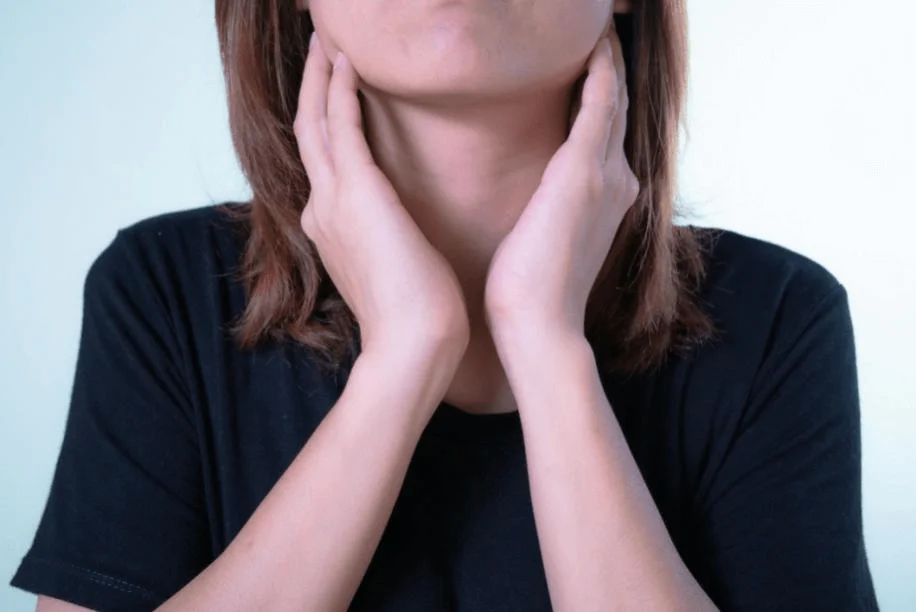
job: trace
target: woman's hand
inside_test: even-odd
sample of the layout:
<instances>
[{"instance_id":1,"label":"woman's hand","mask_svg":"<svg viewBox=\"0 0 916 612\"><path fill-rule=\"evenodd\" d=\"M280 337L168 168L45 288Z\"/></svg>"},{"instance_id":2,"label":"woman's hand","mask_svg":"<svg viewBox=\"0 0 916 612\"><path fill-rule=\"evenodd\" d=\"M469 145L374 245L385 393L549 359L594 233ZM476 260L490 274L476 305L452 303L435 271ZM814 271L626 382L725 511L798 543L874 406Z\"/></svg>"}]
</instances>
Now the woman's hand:
<instances>
[{"instance_id":1,"label":"woman's hand","mask_svg":"<svg viewBox=\"0 0 916 612\"><path fill-rule=\"evenodd\" d=\"M358 320L364 347L394 343L408 350L425 342L454 344L459 359L468 341L468 320L463 296L457 277L442 254L429 243L402 204L390 181L375 163L364 135L358 91L359 76L343 55L333 69L317 37L313 35L306 63L294 128L299 149L313 189L300 219L303 230L317 247L326 270Z\"/></svg>"},{"instance_id":2,"label":"woman's hand","mask_svg":"<svg viewBox=\"0 0 916 612\"><path fill-rule=\"evenodd\" d=\"M538 188L514 227L501 244L491 262L485 290L485 306L492 334L497 341L504 329L536 329L581 335L584 331L585 310L588 297L622 220L639 193L639 183L628 164L623 151L628 103L624 63L619 40L613 27L606 38L602 37L591 55L579 109L567 140L549 162Z\"/></svg>"}]
</instances>

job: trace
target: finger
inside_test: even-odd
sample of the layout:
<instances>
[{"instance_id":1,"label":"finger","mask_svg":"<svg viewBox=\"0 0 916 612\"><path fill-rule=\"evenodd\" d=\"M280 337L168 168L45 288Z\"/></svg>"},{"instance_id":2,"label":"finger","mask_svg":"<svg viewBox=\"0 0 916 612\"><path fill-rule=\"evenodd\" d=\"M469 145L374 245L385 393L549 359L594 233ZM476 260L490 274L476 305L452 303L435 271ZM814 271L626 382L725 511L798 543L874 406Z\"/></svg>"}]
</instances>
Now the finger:
<instances>
[{"instance_id":1,"label":"finger","mask_svg":"<svg viewBox=\"0 0 916 612\"><path fill-rule=\"evenodd\" d=\"M581 107L570 134L570 140L602 161L606 158L607 145L618 100L616 93L616 75L610 42L603 36L596 46L589 60L587 76L582 91Z\"/></svg>"},{"instance_id":2,"label":"finger","mask_svg":"<svg viewBox=\"0 0 916 612\"><path fill-rule=\"evenodd\" d=\"M317 244L318 236L318 229L315 214L315 208L310 199L300 216L300 224L304 232L308 238Z\"/></svg>"},{"instance_id":3,"label":"finger","mask_svg":"<svg viewBox=\"0 0 916 612\"><path fill-rule=\"evenodd\" d=\"M615 29L611 28L608 38L611 45L617 80L617 108L610 135L605 159L623 151L624 140L626 135L629 100L626 75L626 70L621 43Z\"/></svg>"},{"instance_id":4,"label":"finger","mask_svg":"<svg viewBox=\"0 0 916 612\"><path fill-rule=\"evenodd\" d=\"M328 122L331 153L335 169L340 173L346 174L358 170L361 166L374 164L362 127L362 116L358 94L359 77L349 60L340 52L334 67L329 88L328 103Z\"/></svg>"},{"instance_id":5,"label":"finger","mask_svg":"<svg viewBox=\"0 0 916 612\"><path fill-rule=\"evenodd\" d=\"M316 35L312 35L306 59L302 84L300 89L294 129L299 147L300 154L311 181L327 179L331 179L333 168L330 152L327 125L327 99L331 70L331 66Z\"/></svg>"},{"instance_id":6,"label":"finger","mask_svg":"<svg viewBox=\"0 0 916 612\"><path fill-rule=\"evenodd\" d=\"M581 76L575 83L572 94L572 101L570 106L570 110L567 122L567 135L571 134L572 128L581 108L581 98L584 84L587 74Z\"/></svg>"}]
</instances>

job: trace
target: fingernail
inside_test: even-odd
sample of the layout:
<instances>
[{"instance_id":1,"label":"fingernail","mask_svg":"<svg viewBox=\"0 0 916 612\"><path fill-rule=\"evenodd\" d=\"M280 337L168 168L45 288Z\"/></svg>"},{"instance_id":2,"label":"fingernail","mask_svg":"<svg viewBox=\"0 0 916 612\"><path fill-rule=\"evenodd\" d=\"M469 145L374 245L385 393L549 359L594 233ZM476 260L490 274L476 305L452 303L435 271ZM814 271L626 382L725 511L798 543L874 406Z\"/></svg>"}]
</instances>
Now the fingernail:
<instances>
[{"instance_id":1,"label":"fingernail","mask_svg":"<svg viewBox=\"0 0 916 612\"><path fill-rule=\"evenodd\" d=\"M333 66L335 70L339 68L343 63L345 61L344 54L340 51L338 51L334 61Z\"/></svg>"}]
</instances>

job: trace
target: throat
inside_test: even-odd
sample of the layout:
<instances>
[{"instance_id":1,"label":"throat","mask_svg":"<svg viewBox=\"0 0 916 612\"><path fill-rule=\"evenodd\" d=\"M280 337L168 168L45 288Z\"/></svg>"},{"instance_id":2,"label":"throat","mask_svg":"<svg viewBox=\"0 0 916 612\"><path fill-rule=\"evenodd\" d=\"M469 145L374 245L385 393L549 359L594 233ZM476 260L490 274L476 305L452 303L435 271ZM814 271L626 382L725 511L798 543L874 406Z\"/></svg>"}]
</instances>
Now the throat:
<instances>
[{"instance_id":1,"label":"throat","mask_svg":"<svg viewBox=\"0 0 916 612\"><path fill-rule=\"evenodd\" d=\"M445 402L465 412L472 414L493 414L513 412L517 410L517 406L490 335L485 328L477 327L477 331L472 333L467 349L444 398Z\"/></svg>"}]
</instances>

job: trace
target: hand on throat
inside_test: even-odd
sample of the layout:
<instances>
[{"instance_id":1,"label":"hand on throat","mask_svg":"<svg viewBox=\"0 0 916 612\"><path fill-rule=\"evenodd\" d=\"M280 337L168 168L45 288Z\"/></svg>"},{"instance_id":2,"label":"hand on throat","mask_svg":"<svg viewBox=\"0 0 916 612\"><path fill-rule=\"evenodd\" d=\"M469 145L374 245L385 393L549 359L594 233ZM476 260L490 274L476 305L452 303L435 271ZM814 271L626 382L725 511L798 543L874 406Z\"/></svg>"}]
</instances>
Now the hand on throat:
<instances>
[{"instance_id":1,"label":"hand on throat","mask_svg":"<svg viewBox=\"0 0 916 612\"><path fill-rule=\"evenodd\" d=\"M443 254L454 269L463 290L471 324L471 341L444 401L470 412L506 412L516 409L483 315L483 295L488 265L500 243L515 224L539 184L548 161L567 136L572 87L566 86L547 91L521 92L498 99L471 98L451 99L407 100L364 86L362 92L366 137L376 162L392 183L403 204L431 244Z\"/></svg>"}]
</instances>

